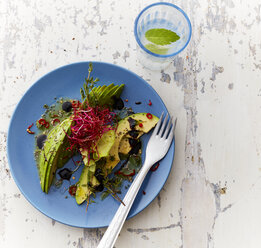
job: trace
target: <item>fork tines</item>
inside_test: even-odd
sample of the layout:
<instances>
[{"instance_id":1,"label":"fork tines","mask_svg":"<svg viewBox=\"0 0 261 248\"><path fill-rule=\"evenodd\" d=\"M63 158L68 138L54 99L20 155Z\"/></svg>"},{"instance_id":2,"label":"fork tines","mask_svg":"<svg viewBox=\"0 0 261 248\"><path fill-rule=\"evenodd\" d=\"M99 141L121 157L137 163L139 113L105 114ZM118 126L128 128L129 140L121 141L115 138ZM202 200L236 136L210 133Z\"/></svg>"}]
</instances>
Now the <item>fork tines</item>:
<instances>
[{"instance_id":1,"label":"fork tines","mask_svg":"<svg viewBox=\"0 0 261 248\"><path fill-rule=\"evenodd\" d=\"M173 133L174 129L174 128L176 125L176 119L175 122L175 126L173 123L173 117L170 117L169 119L169 114L167 113L163 121L164 112L163 112L154 130L153 134L157 135L164 139L168 139L169 135Z\"/></svg>"}]
</instances>

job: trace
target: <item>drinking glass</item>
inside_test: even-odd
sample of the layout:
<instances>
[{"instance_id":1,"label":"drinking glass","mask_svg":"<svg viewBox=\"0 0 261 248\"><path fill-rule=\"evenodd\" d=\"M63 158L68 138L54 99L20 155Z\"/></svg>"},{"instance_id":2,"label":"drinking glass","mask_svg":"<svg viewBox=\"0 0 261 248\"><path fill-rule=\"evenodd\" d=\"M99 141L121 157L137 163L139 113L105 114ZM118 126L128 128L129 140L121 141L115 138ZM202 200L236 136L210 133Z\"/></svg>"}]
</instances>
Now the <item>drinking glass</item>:
<instances>
[{"instance_id":1,"label":"drinking glass","mask_svg":"<svg viewBox=\"0 0 261 248\"><path fill-rule=\"evenodd\" d=\"M165 68L170 64L174 57L182 51L188 44L191 38L191 34L192 30L190 21L188 17L184 11L177 6L171 3L159 2L148 6L142 10L135 20L134 34L138 45L137 46L138 58L141 63L146 67L152 70L161 70ZM174 32L179 35L180 39L168 45L161 46L152 44L145 38L145 32L151 29L165 29L170 30ZM149 46L153 46L154 50L152 51L148 49Z\"/></svg>"}]
</instances>

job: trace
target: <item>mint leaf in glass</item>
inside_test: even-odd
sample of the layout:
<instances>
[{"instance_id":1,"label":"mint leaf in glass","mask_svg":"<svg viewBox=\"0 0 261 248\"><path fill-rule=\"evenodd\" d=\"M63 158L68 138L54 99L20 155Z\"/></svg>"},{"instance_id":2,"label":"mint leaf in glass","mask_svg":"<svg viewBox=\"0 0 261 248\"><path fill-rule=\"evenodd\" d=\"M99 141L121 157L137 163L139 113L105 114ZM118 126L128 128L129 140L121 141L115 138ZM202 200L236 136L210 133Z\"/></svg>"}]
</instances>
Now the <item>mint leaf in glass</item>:
<instances>
[{"instance_id":1,"label":"mint leaf in glass","mask_svg":"<svg viewBox=\"0 0 261 248\"><path fill-rule=\"evenodd\" d=\"M157 29L151 29L146 31L145 36L147 39L149 41L155 44L160 45L167 45L172 43L180 39L180 36L179 36L174 32L173 31L161 28Z\"/></svg>"}]
</instances>

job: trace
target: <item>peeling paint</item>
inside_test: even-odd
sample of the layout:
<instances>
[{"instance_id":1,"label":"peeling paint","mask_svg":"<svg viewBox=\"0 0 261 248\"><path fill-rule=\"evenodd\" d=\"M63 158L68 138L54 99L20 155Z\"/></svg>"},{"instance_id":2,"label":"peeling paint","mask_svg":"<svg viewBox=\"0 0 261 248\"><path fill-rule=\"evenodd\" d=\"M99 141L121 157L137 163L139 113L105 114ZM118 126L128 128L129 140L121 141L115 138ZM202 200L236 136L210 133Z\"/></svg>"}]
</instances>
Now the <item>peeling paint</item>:
<instances>
[{"instance_id":1,"label":"peeling paint","mask_svg":"<svg viewBox=\"0 0 261 248\"><path fill-rule=\"evenodd\" d=\"M212 71L212 75L210 79L211 81L215 81L216 79L216 75L217 75L224 72L224 68L221 66L217 66L214 64L213 63Z\"/></svg>"},{"instance_id":2,"label":"peeling paint","mask_svg":"<svg viewBox=\"0 0 261 248\"><path fill-rule=\"evenodd\" d=\"M102 233L102 229L83 229L83 235L82 237L78 239L77 246L77 248L93 247L97 247L98 244L102 237L104 233L103 231Z\"/></svg>"},{"instance_id":3,"label":"peeling paint","mask_svg":"<svg viewBox=\"0 0 261 248\"><path fill-rule=\"evenodd\" d=\"M228 89L231 90L234 88L234 84L232 83L231 82L228 86Z\"/></svg>"},{"instance_id":4,"label":"peeling paint","mask_svg":"<svg viewBox=\"0 0 261 248\"><path fill-rule=\"evenodd\" d=\"M261 64L258 64L254 63L255 68L261 70Z\"/></svg>"},{"instance_id":5,"label":"peeling paint","mask_svg":"<svg viewBox=\"0 0 261 248\"><path fill-rule=\"evenodd\" d=\"M45 28L45 24L40 20L37 18L35 18L35 24L34 24L37 29L41 32L43 32Z\"/></svg>"},{"instance_id":6,"label":"peeling paint","mask_svg":"<svg viewBox=\"0 0 261 248\"><path fill-rule=\"evenodd\" d=\"M161 199L160 192L157 197L157 203L159 208L161 208Z\"/></svg>"},{"instance_id":7,"label":"peeling paint","mask_svg":"<svg viewBox=\"0 0 261 248\"><path fill-rule=\"evenodd\" d=\"M162 70L161 72L161 76L160 81L168 83L170 83L171 79L170 75L166 73Z\"/></svg>"},{"instance_id":8,"label":"peeling paint","mask_svg":"<svg viewBox=\"0 0 261 248\"><path fill-rule=\"evenodd\" d=\"M87 27L88 27L92 28L96 26L98 24L93 20L88 20L86 21Z\"/></svg>"},{"instance_id":9,"label":"peeling paint","mask_svg":"<svg viewBox=\"0 0 261 248\"><path fill-rule=\"evenodd\" d=\"M213 231L215 226L216 220L218 218L219 214L224 212L231 208L233 205L234 204L230 204L222 209L221 208L221 198L220 200L221 192L222 192L219 184L216 184L212 183L211 186L214 193L215 198L216 212L213 223L212 228Z\"/></svg>"},{"instance_id":10,"label":"peeling paint","mask_svg":"<svg viewBox=\"0 0 261 248\"><path fill-rule=\"evenodd\" d=\"M141 238L145 240L149 240L149 237L145 235L142 235Z\"/></svg>"},{"instance_id":11,"label":"peeling paint","mask_svg":"<svg viewBox=\"0 0 261 248\"><path fill-rule=\"evenodd\" d=\"M144 233L151 232L162 231L160 230L170 229L182 226L180 224L180 222L177 222L179 223L169 225L167 226L159 227L143 228L128 228L127 231L133 233L139 234Z\"/></svg>"},{"instance_id":12,"label":"peeling paint","mask_svg":"<svg viewBox=\"0 0 261 248\"><path fill-rule=\"evenodd\" d=\"M261 21L261 4L258 5L258 6L253 9L256 11L256 20L259 25Z\"/></svg>"},{"instance_id":13,"label":"peeling paint","mask_svg":"<svg viewBox=\"0 0 261 248\"><path fill-rule=\"evenodd\" d=\"M224 212L231 208L233 205L234 204L229 204L229 205L223 208L221 212Z\"/></svg>"},{"instance_id":14,"label":"peeling paint","mask_svg":"<svg viewBox=\"0 0 261 248\"><path fill-rule=\"evenodd\" d=\"M250 55L255 56L256 56L256 46L254 43L252 46L250 41L249 44L249 49Z\"/></svg>"},{"instance_id":15,"label":"peeling paint","mask_svg":"<svg viewBox=\"0 0 261 248\"><path fill-rule=\"evenodd\" d=\"M180 72L185 67L188 69L182 74L173 73L175 81L178 81L178 86L181 85L184 90L184 108L186 112L187 123L186 130L186 137L185 144L191 144L189 145L185 145L185 159L186 177L182 180L181 189L181 208L179 212L180 217L182 246L184 248L189 248L193 247L198 248L208 248L209 238L208 233L212 234L213 230L213 223L216 213L216 203L214 194L210 183L206 179L205 168L204 161L202 157L202 151L201 146L197 139L197 98L198 90L197 75L202 69L201 61L197 61L197 50L195 49L189 53L193 53L193 57L187 59L186 64L179 68ZM216 80L216 75L223 72L224 68L213 64L212 75L212 81ZM214 22L223 24L219 26L214 27L223 32L226 24L222 18L216 17L216 18L210 17ZM205 82L202 84L201 93L204 93ZM184 65L185 62L180 59L179 59Z\"/></svg>"},{"instance_id":16,"label":"peeling paint","mask_svg":"<svg viewBox=\"0 0 261 248\"><path fill-rule=\"evenodd\" d=\"M120 57L120 53L117 51L113 54L112 55L113 59L118 59Z\"/></svg>"},{"instance_id":17,"label":"peeling paint","mask_svg":"<svg viewBox=\"0 0 261 248\"><path fill-rule=\"evenodd\" d=\"M175 72L173 73L174 77L174 79L179 87L180 85L181 87L181 83L184 89L185 84L184 77L184 59L181 57L177 56L174 60L173 64L174 66Z\"/></svg>"},{"instance_id":18,"label":"peeling paint","mask_svg":"<svg viewBox=\"0 0 261 248\"><path fill-rule=\"evenodd\" d=\"M126 63L127 58L131 56L130 55L129 51L125 51L123 57L123 58Z\"/></svg>"},{"instance_id":19,"label":"peeling paint","mask_svg":"<svg viewBox=\"0 0 261 248\"><path fill-rule=\"evenodd\" d=\"M205 83L206 82L202 81L202 85L201 92L202 94L205 93Z\"/></svg>"}]
</instances>

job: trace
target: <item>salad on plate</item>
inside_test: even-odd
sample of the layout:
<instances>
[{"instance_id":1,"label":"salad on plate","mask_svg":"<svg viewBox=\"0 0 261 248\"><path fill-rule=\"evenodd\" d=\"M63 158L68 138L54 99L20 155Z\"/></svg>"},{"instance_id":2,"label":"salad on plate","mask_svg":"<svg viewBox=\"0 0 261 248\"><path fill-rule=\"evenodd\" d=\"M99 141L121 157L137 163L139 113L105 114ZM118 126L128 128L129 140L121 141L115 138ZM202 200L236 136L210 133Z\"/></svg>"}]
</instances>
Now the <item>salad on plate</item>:
<instances>
[{"instance_id":1,"label":"salad on plate","mask_svg":"<svg viewBox=\"0 0 261 248\"><path fill-rule=\"evenodd\" d=\"M65 179L69 181L74 177L74 171L83 168L78 182L71 184L67 191L75 198L77 204L81 204L87 201L87 207L91 201L91 198L95 198L97 192L102 192L100 197L104 198L111 194L116 199L124 204L118 195L120 191L123 181L127 180L131 182L141 166L141 153L142 143L140 137L145 133L149 132L158 122L158 117L150 113L134 113L132 109L124 107L124 102L121 98L121 94L124 89L124 84L116 85L112 84L108 85L96 85L99 79L91 77L92 68L92 64L90 63L87 77L80 91L81 96L81 100L65 98L56 99L55 104L50 105L44 105L45 111L36 122L38 133L31 131L32 124L27 129L27 133L35 135L35 149L34 153L40 179L40 186L42 191L48 194L50 187L60 187ZM73 169L66 168L66 164L70 159L74 162L75 168ZM80 154L81 159L76 161L75 154Z\"/></svg>"}]
</instances>

